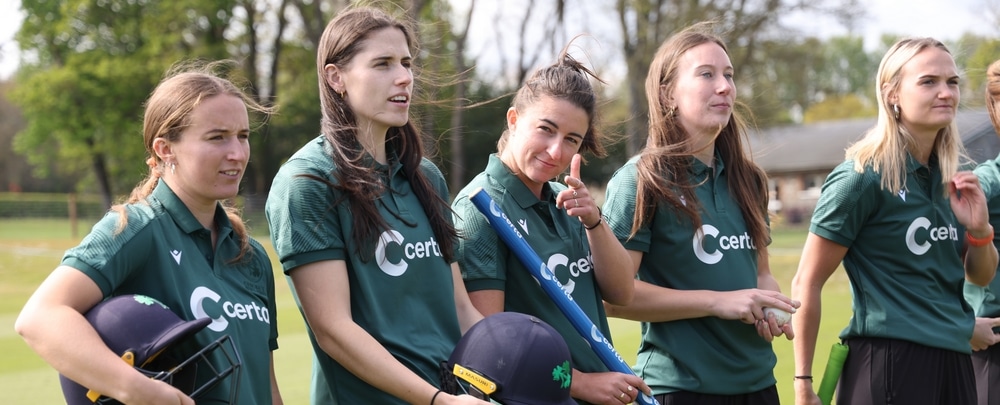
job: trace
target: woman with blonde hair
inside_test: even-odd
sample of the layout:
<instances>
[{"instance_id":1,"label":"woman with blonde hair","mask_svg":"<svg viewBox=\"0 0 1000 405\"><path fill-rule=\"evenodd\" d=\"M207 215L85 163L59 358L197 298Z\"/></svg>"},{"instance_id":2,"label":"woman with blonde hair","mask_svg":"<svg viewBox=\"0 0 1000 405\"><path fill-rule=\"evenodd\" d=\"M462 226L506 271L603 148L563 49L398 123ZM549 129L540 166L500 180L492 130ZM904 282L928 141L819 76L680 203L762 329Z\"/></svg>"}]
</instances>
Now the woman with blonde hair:
<instances>
[{"instance_id":1,"label":"woman with blonde hair","mask_svg":"<svg viewBox=\"0 0 1000 405\"><path fill-rule=\"evenodd\" d=\"M997 261L984 195L974 173L959 171L963 149L955 121L959 100L959 74L951 54L942 43L931 38L909 38L898 41L885 53L877 72L878 119L875 126L846 151L846 159L827 178L815 210L792 287L793 297L803 303L794 317L795 387L797 405L819 403L811 380L821 313L821 291L831 274L843 263L853 291L853 316L839 337L850 348L838 386L837 402L843 404L933 403L974 404L976 396L969 344L974 325L973 309L961 298L964 280L984 286L994 277Z\"/></svg>"}]
</instances>

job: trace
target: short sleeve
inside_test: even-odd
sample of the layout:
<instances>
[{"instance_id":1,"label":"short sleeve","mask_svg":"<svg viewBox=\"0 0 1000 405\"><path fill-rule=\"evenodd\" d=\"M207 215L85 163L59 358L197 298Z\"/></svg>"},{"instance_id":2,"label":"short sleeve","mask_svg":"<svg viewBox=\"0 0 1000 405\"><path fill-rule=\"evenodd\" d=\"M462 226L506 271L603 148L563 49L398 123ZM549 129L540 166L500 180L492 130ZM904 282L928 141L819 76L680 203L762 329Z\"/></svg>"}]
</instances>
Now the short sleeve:
<instances>
[{"instance_id":1,"label":"short sleeve","mask_svg":"<svg viewBox=\"0 0 1000 405\"><path fill-rule=\"evenodd\" d=\"M637 168L633 159L617 170L609 181L606 191L605 202L602 209L605 218L613 232L626 249L648 253L651 239L651 232L648 225L641 226L635 235L631 235L636 208L637 186Z\"/></svg>"},{"instance_id":2,"label":"short sleeve","mask_svg":"<svg viewBox=\"0 0 1000 405\"><path fill-rule=\"evenodd\" d=\"M856 238L870 215L877 205L877 193L881 191L877 176L872 175L868 172L860 173L853 169L854 162L849 160L840 165L828 176L821 189L821 194L811 220L810 231L824 238L835 242L843 246L850 246Z\"/></svg>"},{"instance_id":3,"label":"short sleeve","mask_svg":"<svg viewBox=\"0 0 1000 405\"><path fill-rule=\"evenodd\" d=\"M306 159L292 159L280 168L276 175L269 193L265 209L272 243L285 272L305 264L325 260L341 260L345 258L346 247L337 204L347 204L346 200L340 201L332 187L319 179L330 179L331 173L320 170L321 166Z\"/></svg>"},{"instance_id":4,"label":"short sleeve","mask_svg":"<svg viewBox=\"0 0 1000 405\"><path fill-rule=\"evenodd\" d=\"M459 232L459 240L457 256L461 271L468 291L489 290L504 290L506 278L506 247L489 224L486 218L475 206L467 196L459 196L452 206L456 228Z\"/></svg>"}]
</instances>

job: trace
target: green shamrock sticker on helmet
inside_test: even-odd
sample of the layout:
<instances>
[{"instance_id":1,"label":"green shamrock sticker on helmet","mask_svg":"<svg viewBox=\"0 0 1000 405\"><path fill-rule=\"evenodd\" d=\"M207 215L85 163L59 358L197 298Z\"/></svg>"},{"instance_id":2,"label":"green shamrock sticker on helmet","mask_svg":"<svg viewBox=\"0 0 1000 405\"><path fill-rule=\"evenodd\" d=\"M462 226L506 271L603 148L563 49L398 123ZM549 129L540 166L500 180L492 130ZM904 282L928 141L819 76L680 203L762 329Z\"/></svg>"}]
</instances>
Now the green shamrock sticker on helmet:
<instances>
[{"instance_id":1,"label":"green shamrock sticker on helmet","mask_svg":"<svg viewBox=\"0 0 1000 405\"><path fill-rule=\"evenodd\" d=\"M572 375L570 367L569 361L565 361L562 365L557 365L552 371L553 381L560 381L560 388L567 388L571 386Z\"/></svg>"}]
</instances>

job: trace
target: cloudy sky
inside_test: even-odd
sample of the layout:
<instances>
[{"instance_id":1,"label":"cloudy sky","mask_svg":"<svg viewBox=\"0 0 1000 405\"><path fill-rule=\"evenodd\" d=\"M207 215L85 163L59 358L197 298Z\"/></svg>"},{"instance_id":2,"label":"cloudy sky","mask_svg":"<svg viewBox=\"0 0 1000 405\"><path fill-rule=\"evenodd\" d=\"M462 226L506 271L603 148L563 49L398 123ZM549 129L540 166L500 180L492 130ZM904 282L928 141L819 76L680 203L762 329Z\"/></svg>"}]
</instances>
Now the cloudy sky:
<instances>
[{"instance_id":1,"label":"cloudy sky","mask_svg":"<svg viewBox=\"0 0 1000 405\"><path fill-rule=\"evenodd\" d=\"M919 36L931 36L945 41L957 39L962 33L971 31L983 35L1000 36L1000 28L990 24L983 11L991 5L993 9L1000 10L1000 0L953 0L946 2L938 0L866 0L869 18L859 25L858 31L865 36L866 46L874 47L882 33ZM19 27L21 18L19 0L2 0L0 4L0 79L7 78L16 69L19 55L13 36ZM493 40L497 32L492 26L495 9L488 9L502 4L505 10L516 10L526 5L527 0L513 0L499 1L487 0L478 2L478 7L484 8L472 26L482 28L473 31L470 37L471 43L469 49L473 54L486 55L497 52L497 45ZM842 34L847 31L832 21L826 21L800 16L789 16L790 23L800 27L805 32L820 36ZM589 10L591 17L570 16L570 21L582 22L588 30L611 30L606 33L595 32L595 38L614 34L614 23L593 23L593 15L606 16L609 10ZM599 49L591 51L591 56L615 54L607 51L611 44L595 44ZM577 1L584 6L571 9L588 7L594 3L583 0L570 0L571 5ZM457 8L461 8L464 0L454 0ZM599 60L591 60L598 68L603 62ZM539 12L540 18L544 18L545 12ZM510 16L520 16L520 12Z\"/></svg>"}]
</instances>

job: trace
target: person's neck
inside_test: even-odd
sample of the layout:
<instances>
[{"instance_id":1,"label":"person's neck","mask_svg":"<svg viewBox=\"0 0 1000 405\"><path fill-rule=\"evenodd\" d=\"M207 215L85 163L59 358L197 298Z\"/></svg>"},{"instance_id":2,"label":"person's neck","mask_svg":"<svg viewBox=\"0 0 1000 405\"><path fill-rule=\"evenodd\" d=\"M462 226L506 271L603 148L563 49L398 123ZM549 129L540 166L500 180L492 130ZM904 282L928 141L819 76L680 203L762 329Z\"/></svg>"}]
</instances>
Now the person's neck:
<instances>
[{"instance_id":1,"label":"person's neck","mask_svg":"<svg viewBox=\"0 0 1000 405\"><path fill-rule=\"evenodd\" d=\"M910 152L916 160L923 165L927 165L937 139L940 129L927 129L915 130L908 128L907 129L913 140L913 144Z\"/></svg>"},{"instance_id":2,"label":"person's neck","mask_svg":"<svg viewBox=\"0 0 1000 405\"><path fill-rule=\"evenodd\" d=\"M693 156L704 164L709 167L714 167L715 148L714 146L715 140L718 135L717 133L715 134L703 134L697 137L692 138L694 142L693 145Z\"/></svg>"},{"instance_id":3,"label":"person's neck","mask_svg":"<svg viewBox=\"0 0 1000 405\"><path fill-rule=\"evenodd\" d=\"M204 228L212 230L214 226L214 222L215 208L219 201L211 200L202 200L194 197L186 193L182 188L178 186L169 178L165 177L163 180L191 213L195 218Z\"/></svg>"},{"instance_id":4,"label":"person's neck","mask_svg":"<svg viewBox=\"0 0 1000 405\"><path fill-rule=\"evenodd\" d=\"M386 131L382 131L377 133L371 133L363 134L359 133L359 140L364 150L372 156L375 161L381 164L387 164L386 141Z\"/></svg>"}]
</instances>

